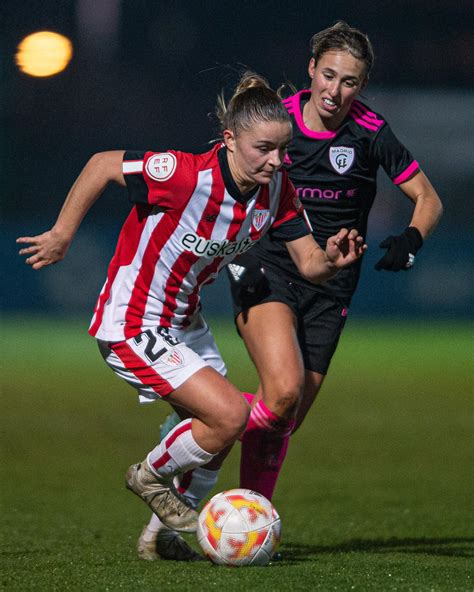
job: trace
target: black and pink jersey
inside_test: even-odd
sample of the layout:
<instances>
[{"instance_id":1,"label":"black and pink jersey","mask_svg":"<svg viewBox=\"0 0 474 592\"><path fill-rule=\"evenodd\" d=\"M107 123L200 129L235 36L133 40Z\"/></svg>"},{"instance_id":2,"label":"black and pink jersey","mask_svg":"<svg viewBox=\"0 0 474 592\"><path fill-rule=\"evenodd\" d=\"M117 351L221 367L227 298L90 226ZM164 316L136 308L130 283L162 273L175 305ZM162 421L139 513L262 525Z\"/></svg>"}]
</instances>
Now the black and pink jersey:
<instances>
[{"instance_id":1,"label":"black and pink jersey","mask_svg":"<svg viewBox=\"0 0 474 592\"><path fill-rule=\"evenodd\" d=\"M292 119L293 134L284 165L311 222L314 237L321 247L325 248L327 239L338 232L342 227L355 228L365 237L367 232L367 219L377 191L376 178L380 165L395 184L401 184L419 170L419 166L410 153L395 136L382 116L372 111L361 102L355 100L348 115L338 130L333 132L315 132L305 126L302 114L304 105L311 96L311 90L303 90L283 101ZM289 280L308 286L312 285L301 277L292 261L284 244L267 236L259 244L256 253L265 265L281 269ZM323 285L313 287L317 290L345 299L348 304L357 284L360 272L361 259L352 266L343 270Z\"/></svg>"},{"instance_id":2,"label":"black and pink jersey","mask_svg":"<svg viewBox=\"0 0 474 592\"><path fill-rule=\"evenodd\" d=\"M98 299L89 331L91 335L105 341L121 341L135 336L148 328L159 326L185 329L200 307L199 288L214 279L222 267L250 248L270 230L282 238L290 240L310 233L301 206L286 171L278 171L269 185L259 186L247 194L241 194L231 177L225 148L217 144L212 150L198 155L171 150L165 153L143 152L125 152L123 171L130 199L135 205L122 228L114 256L109 266L107 279Z\"/></svg>"}]
</instances>

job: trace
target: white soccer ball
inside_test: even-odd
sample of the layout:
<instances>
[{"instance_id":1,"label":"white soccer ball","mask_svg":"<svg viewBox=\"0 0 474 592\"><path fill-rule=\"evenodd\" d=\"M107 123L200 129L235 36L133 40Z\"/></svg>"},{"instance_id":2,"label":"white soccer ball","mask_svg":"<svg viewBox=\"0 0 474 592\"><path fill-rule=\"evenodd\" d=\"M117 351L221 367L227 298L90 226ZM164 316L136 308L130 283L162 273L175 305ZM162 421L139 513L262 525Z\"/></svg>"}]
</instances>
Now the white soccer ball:
<instances>
[{"instance_id":1,"label":"white soccer ball","mask_svg":"<svg viewBox=\"0 0 474 592\"><path fill-rule=\"evenodd\" d=\"M233 566L243 566L250 565L263 566L268 564L279 544L281 536L281 523L278 513L268 499L256 492L246 489L232 489L218 494L211 498L200 513L197 530L198 541L205 555L215 564Z\"/></svg>"}]
</instances>

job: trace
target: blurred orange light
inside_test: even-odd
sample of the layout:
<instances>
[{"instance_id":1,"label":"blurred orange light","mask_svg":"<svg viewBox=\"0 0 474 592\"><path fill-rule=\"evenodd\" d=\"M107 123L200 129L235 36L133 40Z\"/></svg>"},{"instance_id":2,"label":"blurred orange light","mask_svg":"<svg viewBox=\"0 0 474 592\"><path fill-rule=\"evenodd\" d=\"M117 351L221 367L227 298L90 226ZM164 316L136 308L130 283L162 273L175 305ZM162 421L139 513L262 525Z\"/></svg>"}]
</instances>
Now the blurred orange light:
<instances>
[{"instance_id":1,"label":"blurred orange light","mask_svg":"<svg viewBox=\"0 0 474 592\"><path fill-rule=\"evenodd\" d=\"M54 75L64 70L67 66L72 57L73 52L71 40L57 33L46 31L42 31L30 35L23 39L19 45L16 56L16 62L20 70L32 76L39 77L45 77Z\"/></svg>"}]
</instances>

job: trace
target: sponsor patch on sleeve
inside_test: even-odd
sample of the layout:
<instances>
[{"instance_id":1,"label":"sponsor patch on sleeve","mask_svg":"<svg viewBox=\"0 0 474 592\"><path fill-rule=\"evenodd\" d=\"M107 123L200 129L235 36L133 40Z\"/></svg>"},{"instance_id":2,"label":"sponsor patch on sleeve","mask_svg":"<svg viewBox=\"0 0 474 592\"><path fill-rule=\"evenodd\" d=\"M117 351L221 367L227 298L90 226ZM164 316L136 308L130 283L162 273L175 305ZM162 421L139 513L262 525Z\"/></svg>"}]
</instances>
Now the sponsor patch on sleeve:
<instances>
[{"instance_id":1,"label":"sponsor patch on sleeve","mask_svg":"<svg viewBox=\"0 0 474 592\"><path fill-rule=\"evenodd\" d=\"M150 178L160 182L166 181L172 177L176 170L177 166L177 160L174 154L167 152L152 155L146 163L146 171Z\"/></svg>"}]
</instances>

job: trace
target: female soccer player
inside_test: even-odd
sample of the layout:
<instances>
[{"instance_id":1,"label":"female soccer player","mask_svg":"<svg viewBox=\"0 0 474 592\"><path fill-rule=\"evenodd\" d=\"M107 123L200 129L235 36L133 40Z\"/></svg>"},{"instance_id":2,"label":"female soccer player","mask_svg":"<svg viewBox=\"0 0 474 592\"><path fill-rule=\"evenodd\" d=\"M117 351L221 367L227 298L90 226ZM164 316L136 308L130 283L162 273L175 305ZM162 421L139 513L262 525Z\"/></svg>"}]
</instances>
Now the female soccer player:
<instances>
[{"instance_id":1,"label":"female soccer player","mask_svg":"<svg viewBox=\"0 0 474 592\"><path fill-rule=\"evenodd\" d=\"M366 234L368 216L377 191L376 177L379 166L414 204L414 211L408 226L401 234L387 237L379 246L387 250L375 266L376 270L398 271L410 269L423 242L435 227L442 213L442 205L436 192L414 158L395 136L385 118L357 99L357 95L365 88L374 59L372 47L366 35L342 22L312 36L308 71L311 81L310 88L296 93L283 101L293 123L294 134L283 162L310 219L313 237L323 249L334 230L342 226L357 229L362 235ZM271 500L286 452L290 435L300 426L322 385L347 317L349 305L359 279L361 260L356 261L336 276L316 286L300 275L284 243L271 235L264 238L255 249L238 259L239 273L229 273L236 310L236 324L259 374L260 386L242 442L240 486L260 492Z\"/></svg>"},{"instance_id":2,"label":"female soccer player","mask_svg":"<svg viewBox=\"0 0 474 592\"><path fill-rule=\"evenodd\" d=\"M89 331L97 339L102 356L113 371L136 389L142 402L161 399L186 410L190 417L180 423L139 463L131 465L126 474L126 486L145 501L164 525L177 532L194 532L198 516L190 503L178 493L173 484L173 477L207 464L220 452L234 442L247 425L250 408L241 393L224 378L224 365L208 327L200 313L199 290L239 254L248 250L268 232L286 242L298 269L310 281L325 281L361 256L366 247L356 230L343 229L330 238L324 252L312 238L294 189L285 172L279 170L291 135L290 118L275 92L257 75L245 74L240 82L223 117L223 142L204 154L197 155L171 150L165 153L112 151L97 154L92 157L72 187L53 228L39 236L18 238L27 263L37 270L63 259L84 216L111 181L127 188L130 200L135 204L122 229L106 280L97 302Z\"/></svg>"}]
</instances>

